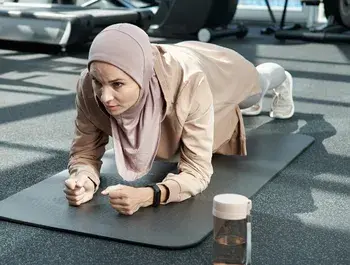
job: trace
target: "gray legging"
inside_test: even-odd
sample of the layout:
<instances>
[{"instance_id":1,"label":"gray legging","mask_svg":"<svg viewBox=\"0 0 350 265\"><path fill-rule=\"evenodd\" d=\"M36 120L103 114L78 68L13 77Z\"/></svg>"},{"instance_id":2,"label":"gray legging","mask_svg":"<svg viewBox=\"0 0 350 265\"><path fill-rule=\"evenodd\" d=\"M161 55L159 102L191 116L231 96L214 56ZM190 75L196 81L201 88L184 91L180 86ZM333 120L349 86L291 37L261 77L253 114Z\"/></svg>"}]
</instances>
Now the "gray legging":
<instances>
[{"instance_id":1,"label":"gray legging","mask_svg":"<svg viewBox=\"0 0 350 265\"><path fill-rule=\"evenodd\" d=\"M286 79L285 69L279 65L275 63L265 63L258 65L256 68L259 74L260 83L261 91L260 93L250 96L238 105L241 109L245 109L250 107L258 103L268 90L275 88L282 84Z\"/></svg>"}]
</instances>

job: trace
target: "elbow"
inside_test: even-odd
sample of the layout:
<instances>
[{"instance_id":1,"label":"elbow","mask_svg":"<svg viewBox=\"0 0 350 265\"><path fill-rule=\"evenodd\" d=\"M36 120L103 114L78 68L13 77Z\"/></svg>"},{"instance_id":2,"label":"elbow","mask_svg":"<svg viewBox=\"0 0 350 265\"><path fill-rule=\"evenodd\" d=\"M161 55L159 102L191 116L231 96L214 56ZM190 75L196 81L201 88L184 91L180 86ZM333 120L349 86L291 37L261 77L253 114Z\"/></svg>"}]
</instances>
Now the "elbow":
<instances>
[{"instance_id":1,"label":"elbow","mask_svg":"<svg viewBox=\"0 0 350 265\"><path fill-rule=\"evenodd\" d=\"M209 185L211 181L211 178L213 174L213 167L211 163L207 163L205 167L201 167L194 171L192 173L194 180L195 178L198 183L200 188L197 192L198 193L196 194L201 193L205 190L206 190Z\"/></svg>"},{"instance_id":2,"label":"elbow","mask_svg":"<svg viewBox=\"0 0 350 265\"><path fill-rule=\"evenodd\" d=\"M213 174L213 167L211 163L210 162L205 164L205 166L195 166L189 167L184 169L182 173L186 175L186 179L188 180L186 187L187 186L185 190L188 191L190 196L195 196L201 193L207 189L211 181L211 178Z\"/></svg>"},{"instance_id":3,"label":"elbow","mask_svg":"<svg viewBox=\"0 0 350 265\"><path fill-rule=\"evenodd\" d=\"M180 202L196 196L201 193L207 189L210 183L211 178L211 174L201 174L189 172L182 172L178 175L171 173L163 180L163 183L167 185L170 191L170 195L169 199L166 203L173 202Z\"/></svg>"},{"instance_id":4,"label":"elbow","mask_svg":"<svg viewBox=\"0 0 350 265\"><path fill-rule=\"evenodd\" d=\"M201 188L199 192L197 193L201 193L205 191L208 187L210 183L212 174L213 173L209 173L207 174L201 178Z\"/></svg>"}]
</instances>

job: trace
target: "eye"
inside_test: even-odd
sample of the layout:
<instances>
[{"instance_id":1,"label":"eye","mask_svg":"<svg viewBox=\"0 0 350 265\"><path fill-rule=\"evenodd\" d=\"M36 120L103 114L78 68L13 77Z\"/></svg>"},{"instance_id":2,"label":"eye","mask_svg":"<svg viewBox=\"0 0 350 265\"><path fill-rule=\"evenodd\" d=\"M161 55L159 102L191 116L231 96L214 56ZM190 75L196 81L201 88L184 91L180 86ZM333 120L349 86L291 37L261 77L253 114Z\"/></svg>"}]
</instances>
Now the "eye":
<instances>
[{"instance_id":1,"label":"eye","mask_svg":"<svg viewBox=\"0 0 350 265\"><path fill-rule=\"evenodd\" d=\"M119 82L116 82L112 83L112 85L114 88L118 88L124 85L123 83Z\"/></svg>"},{"instance_id":2,"label":"eye","mask_svg":"<svg viewBox=\"0 0 350 265\"><path fill-rule=\"evenodd\" d=\"M96 85L100 85L99 81L98 81L94 78L92 78L93 83Z\"/></svg>"}]
</instances>

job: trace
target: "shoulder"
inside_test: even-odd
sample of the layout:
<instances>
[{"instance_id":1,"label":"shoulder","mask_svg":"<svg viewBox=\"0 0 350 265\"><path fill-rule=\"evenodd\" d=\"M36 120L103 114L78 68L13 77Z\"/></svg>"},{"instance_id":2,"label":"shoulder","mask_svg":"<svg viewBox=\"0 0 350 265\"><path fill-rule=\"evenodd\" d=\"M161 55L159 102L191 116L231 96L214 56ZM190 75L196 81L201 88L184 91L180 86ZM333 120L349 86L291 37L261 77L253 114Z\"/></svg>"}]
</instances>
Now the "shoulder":
<instances>
[{"instance_id":1,"label":"shoulder","mask_svg":"<svg viewBox=\"0 0 350 265\"><path fill-rule=\"evenodd\" d=\"M196 87L205 79L205 75L202 69L202 67L198 59L195 55L188 51L188 49L180 46L167 44L165 45L154 45L155 55L155 70L162 88L168 95L172 99L178 97L182 92L186 92L187 96L192 96L196 91Z\"/></svg>"},{"instance_id":2,"label":"shoulder","mask_svg":"<svg viewBox=\"0 0 350 265\"><path fill-rule=\"evenodd\" d=\"M203 70L198 58L186 48L175 45L154 45L155 51L155 70L163 92L166 98L166 100L173 108L180 123L183 123L188 117L192 113L200 108L207 108L212 102L211 90L204 71Z\"/></svg>"},{"instance_id":3,"label":"shoulder","mask_svg":"<svg viewBox=\"0 0 350 265\"><path fill-rule=\"evenodd\" d=\"M179 92L176 98L175 103L175 108L179 119L183 122L194 119L196 117L201 115L209 110L213 105L213 98L210 87L206 78L205 74L201 72L196 72L198 73L193 73L186 83Z\"/></svg>"},{"instance_id":4,"label":"shoulder","mask_svg":"<svg viewBox=\"0 0 350 265\"><path fill-rule=\"evenodd\" d=\"M80 74L79 78L78 79L76 88L77 100L79 104L80 105L87 104L89 101L94 100L94 96L92 84L92 80L90 75L89 74L88 69L84 69Z\"/></svg>"},{"instance_id":5,"label":"shoulder","mask_svg":"<svg viewBox=\"0 0 350 265\"><path fill-rule=\"evenodd\" d=\"M77 88L77 93L82 94L88 90L84 88L91 88L92 90L92 81L87 68L80 73L78 80L76 90Z\"/></svg>"}]
</instances>

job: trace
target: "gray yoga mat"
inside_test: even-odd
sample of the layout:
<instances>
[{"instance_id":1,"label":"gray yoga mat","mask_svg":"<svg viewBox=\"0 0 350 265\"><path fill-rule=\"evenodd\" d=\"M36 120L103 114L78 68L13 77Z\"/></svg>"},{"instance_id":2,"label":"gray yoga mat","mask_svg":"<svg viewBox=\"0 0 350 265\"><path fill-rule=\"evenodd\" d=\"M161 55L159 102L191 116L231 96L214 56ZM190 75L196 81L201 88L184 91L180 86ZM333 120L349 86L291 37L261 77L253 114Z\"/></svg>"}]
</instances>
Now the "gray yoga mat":
<instances>
[{"instance_id":1,"label":"gray yoga mat","mask_svg":"<svg viewBox=\"0 0 350 265\"><path fill-rule=\"evenodd\" d=\"M64 182L67 176L67 171L62 172L7 198L0 202L0 218L11 221L51 229L69 232L132 243L162 248L176 249L190 247L200 243L212 232L212 200L215 195L221 193L238 193L250 197L284 168L297 156L313 143L314 139L309 136L297 134L286 135L276 134L258 128L248 134L247 146L249 155L245 157L216 155L213 159L214 171L210 185L202 194L181 203L173 203L157 208L143 208L131 216L120 215L109 206L108 198L100 195L100 189L93 200L79 207L70 207L67 203L63 192ZM101 188L122 182L121 178L116 176L116 169L112 150L108 150L103 159L104 163L101 172ZM170 171L176 172L176 164L157 161L148 175L141 181L136 181L130 185L139 186L161 179Z\"/></svg>"}]
</instances>

